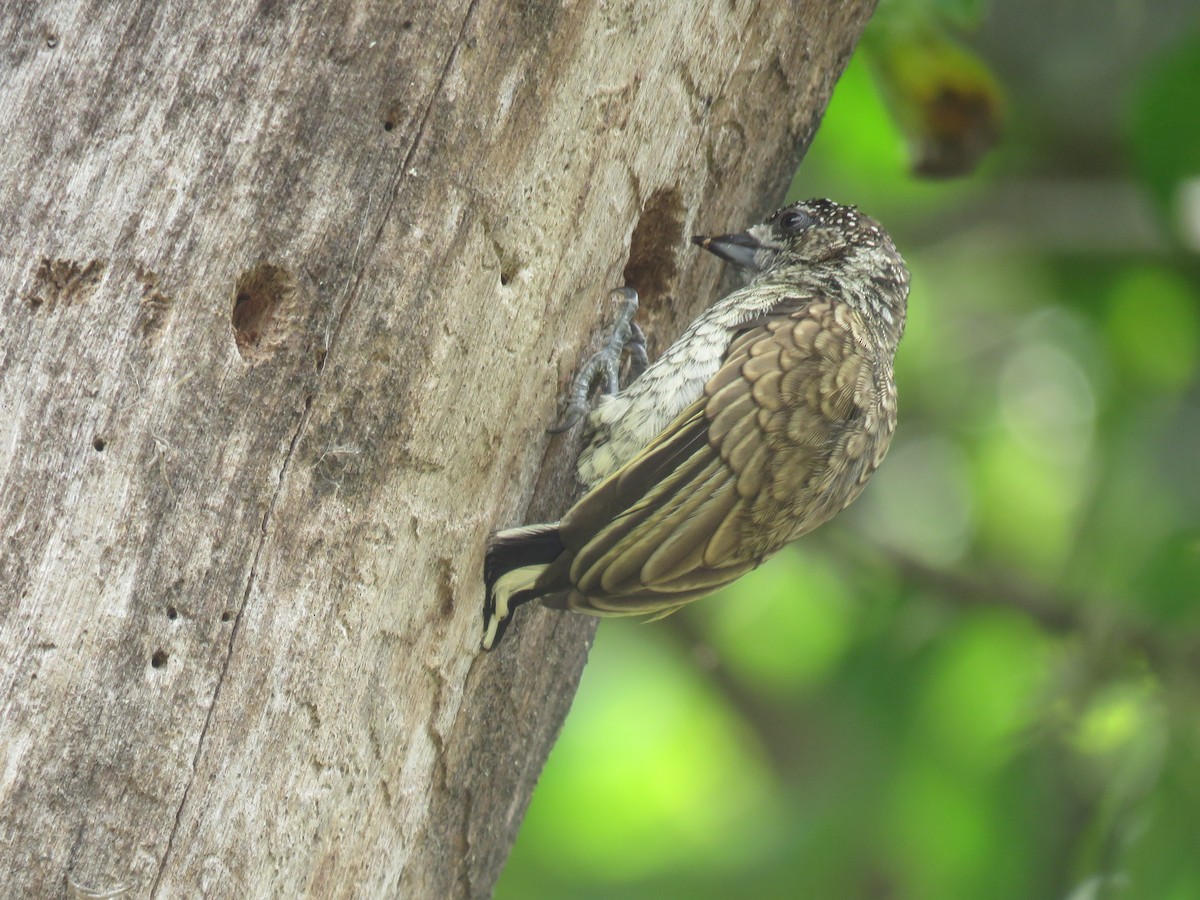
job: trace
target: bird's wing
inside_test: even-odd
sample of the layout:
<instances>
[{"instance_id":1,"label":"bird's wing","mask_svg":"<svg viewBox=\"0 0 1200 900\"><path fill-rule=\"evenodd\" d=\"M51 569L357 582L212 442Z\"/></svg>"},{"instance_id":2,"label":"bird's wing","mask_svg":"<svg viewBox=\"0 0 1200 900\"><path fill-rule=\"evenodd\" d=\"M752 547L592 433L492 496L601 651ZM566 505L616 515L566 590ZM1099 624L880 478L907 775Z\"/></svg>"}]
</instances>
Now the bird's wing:
<instances>
[{"instance_id":1,"label":"bird's wing","mask_svg":"<svg viewBox=\"0 0 1200 900\"><path fill-rule=\"evenodd\" d=\"M818 300L790 304L745 326L733 340L720 369L706 385L704 395L686 409L636 457L584 496L563 518L558 531L572 558L568 577L573 588L564 605L597 614L630 614L668 611L731 582L807 528L807 509L813 509L814 527L846 504L840 501L829 512L821 492L830 492L838 450L859 452L854 439L878 402L879 389L860 331L862 322L849 306Z\"/></svg>"}]
</instances>

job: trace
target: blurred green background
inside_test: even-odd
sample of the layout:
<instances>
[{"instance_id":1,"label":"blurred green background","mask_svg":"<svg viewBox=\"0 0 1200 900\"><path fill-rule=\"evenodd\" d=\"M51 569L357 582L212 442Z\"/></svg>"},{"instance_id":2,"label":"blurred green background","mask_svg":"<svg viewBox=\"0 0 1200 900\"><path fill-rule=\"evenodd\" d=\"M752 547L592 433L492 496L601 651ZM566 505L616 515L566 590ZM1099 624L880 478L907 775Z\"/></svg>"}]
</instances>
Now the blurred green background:
<instances>
[{"instance_id":1,"label":"blurred green background","mask_svg":"<svg viewBox=\"0 0 1200 900\"><path fill-rule=\"evenodd\" d=\"M860 501L844 515L724 592L659 623L604 621L563 735L552 753L496 895L500 898L1064 898L1200 898L1200 24L1194 2L885 1L841 83L791 193L857 203L889 228L913 272L909 326L897 360L901 421L889 458ZM908 61L966 28L964 57L949 53L941 78L975 80L981 62L1003 93L1003 137L973 176L951 180L918 180L901 126L915 87L887 61Z\"/></svg>"}]
</instances>

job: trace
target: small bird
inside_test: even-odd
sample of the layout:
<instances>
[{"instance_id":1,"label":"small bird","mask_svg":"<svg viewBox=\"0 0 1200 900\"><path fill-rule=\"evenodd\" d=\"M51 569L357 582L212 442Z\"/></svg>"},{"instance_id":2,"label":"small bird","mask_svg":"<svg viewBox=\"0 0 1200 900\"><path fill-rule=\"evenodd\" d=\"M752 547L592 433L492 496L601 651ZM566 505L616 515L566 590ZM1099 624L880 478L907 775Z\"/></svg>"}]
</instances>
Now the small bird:
<instances>
[{"instance_id":1,"label":"small bird","mask_svg":"<svg viewBox=\"0 0 1200 900\"><path fill-rule=\"evenodd\" d=\"M874 220L851 207L818 198L786 206L742 233L692 238L695 243L745 271L749 282L712 305L651 365L646 366L644 337L632 320L637 308L637 292L620 288L625 304L610 341L579 372L559 432L582 418L593 381L604 374L608 392L588 415L576 473L588 490L558 522L505 529L491 536L485 555L484 649L491 649L502 636L514 607L537 598L546 606L601 616L648 614L659 618L736 580L790 542L818 527L854 501L884 457L897 422L893 358L905 324L909 274L889 235ZM625 350L632 351L634 380L617 391L619 364Z\"/></svg>"}]
</instances>

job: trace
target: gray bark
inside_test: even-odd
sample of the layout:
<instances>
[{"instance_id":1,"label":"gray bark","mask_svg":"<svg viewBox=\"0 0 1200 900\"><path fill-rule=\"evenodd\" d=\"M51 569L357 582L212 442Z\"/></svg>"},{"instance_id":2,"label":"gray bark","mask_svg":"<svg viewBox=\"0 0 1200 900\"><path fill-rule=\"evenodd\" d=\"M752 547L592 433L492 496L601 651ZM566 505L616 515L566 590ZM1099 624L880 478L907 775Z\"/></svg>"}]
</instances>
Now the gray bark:
<instances>
[{"instance_id":1,"label":"gray bark","mask_svg":"<svg viewBox=\"0 0 1200 900\"><path fill-rule=\"evenodd\" d=\"M0 9L0 827L0 895L17 897L125 890L128 896L487 896L495 882L586 658L592 620L526 608L497 653L479 656L482 546L493 528L559 514L571 500L574 441L546 436L560 391L610 310L605 291L626 281L640 289L653 353L711 298L721 269L685 243L690 232L739 226L779 201L873 2L697 0L667 4L426 0L402 8L358 0L229 6L185 0L55 0Z\"/></svg>"}]
</instances>

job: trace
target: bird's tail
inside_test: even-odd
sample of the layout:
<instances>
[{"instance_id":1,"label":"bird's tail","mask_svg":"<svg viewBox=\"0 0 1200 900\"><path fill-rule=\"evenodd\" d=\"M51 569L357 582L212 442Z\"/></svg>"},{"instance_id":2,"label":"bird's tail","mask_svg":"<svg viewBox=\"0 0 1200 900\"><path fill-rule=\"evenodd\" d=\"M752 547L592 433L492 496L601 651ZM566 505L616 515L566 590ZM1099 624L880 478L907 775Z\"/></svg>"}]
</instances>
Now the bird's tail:
<instances>
[{"instance_id":1,"label":"bird's tail","mask_svg":"<svg viewBox=\"0 0 1200 900\"><path fill-rule=\"evenodd\" d=\"M565 550L559 535L558 523L526 526L501 531L493 535L488 544L485 556L484 575L486 594L484 606L484 628L483 649L490 650L502 638L512 611L516 606L547 593L548 589L539 584L540 579Z\"/></svg>"}]
</instances>

